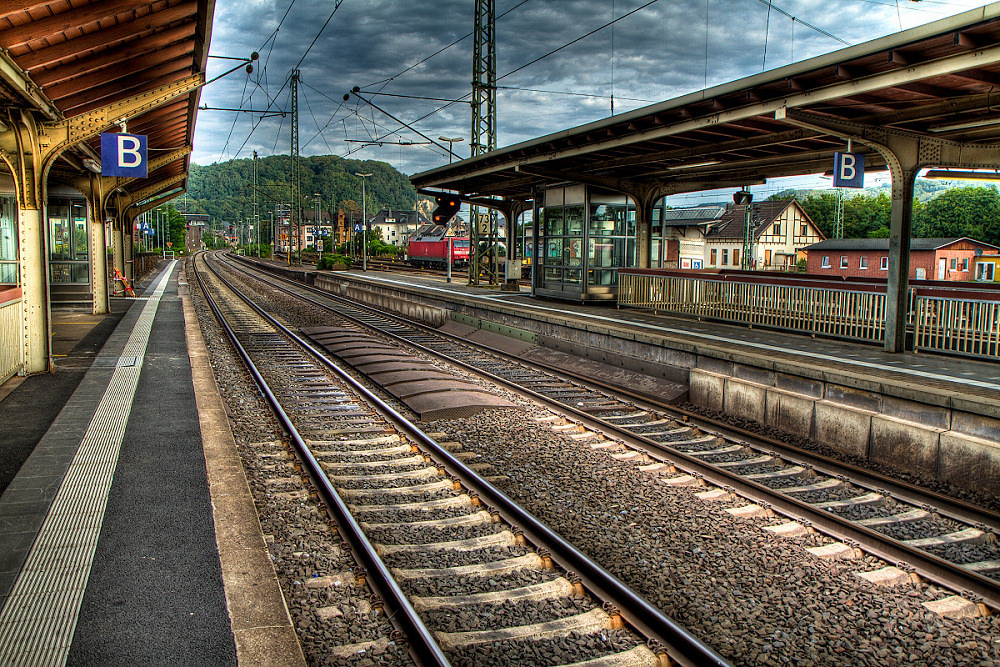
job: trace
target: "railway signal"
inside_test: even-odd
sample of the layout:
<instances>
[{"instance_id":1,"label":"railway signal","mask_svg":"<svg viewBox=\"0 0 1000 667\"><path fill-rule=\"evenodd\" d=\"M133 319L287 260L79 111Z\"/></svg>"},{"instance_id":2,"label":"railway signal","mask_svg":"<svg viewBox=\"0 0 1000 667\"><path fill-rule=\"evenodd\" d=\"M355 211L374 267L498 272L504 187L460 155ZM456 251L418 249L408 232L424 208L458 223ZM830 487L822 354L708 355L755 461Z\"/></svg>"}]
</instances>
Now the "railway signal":
<instances>
[{"instance_id":1,"label":"railway signal","mask_svg":"<svg viewBox=\"0 0 1000 667\"><path fill-rule=\"evenodd\" d=\"M437 195L435 199L437 206L432 215L432 219L435 224L442 225L446 224L449 220L457 214L461 205L459 198L455 195Z\"/></svg>"}]
</instances>

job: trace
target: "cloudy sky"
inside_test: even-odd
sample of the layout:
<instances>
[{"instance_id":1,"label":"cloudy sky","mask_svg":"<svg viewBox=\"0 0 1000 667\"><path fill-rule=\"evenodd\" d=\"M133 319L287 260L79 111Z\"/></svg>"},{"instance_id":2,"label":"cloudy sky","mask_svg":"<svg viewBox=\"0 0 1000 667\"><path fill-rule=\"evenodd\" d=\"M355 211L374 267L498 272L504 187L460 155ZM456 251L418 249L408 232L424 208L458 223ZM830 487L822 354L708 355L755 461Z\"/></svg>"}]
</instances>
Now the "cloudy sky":
<instances>
[{"instance_id":1,"label":"cloudy sky","mask_svg":"<svg viewBox=\"0 0 1000 667\"><path fill-rule=\"evenodd\" d=\"M933 21L988 3L973 0L631 0L496 0L498 146L502 147L608 116L623 112ZM442 136L464 138L453 149L461 158L469 156L474 0L343 0L334 12L334 0L216 0L210 55L242 58L257 50L260 57L251 76L240 70L204 88L203 106L277 112L290 110L289 75L294 66L300 68L300 152L385 161L408 175L447 163L448 153L402 125L406 123L436 141ZM236 158L289 153L290 131L289 117L202 109L197 120L194 162L204 165ZM209 78L235 65L232 60L209 58ZM342 96L356 85L372 106L353 96L346 104Z\"/></svg>"}]
</instances>

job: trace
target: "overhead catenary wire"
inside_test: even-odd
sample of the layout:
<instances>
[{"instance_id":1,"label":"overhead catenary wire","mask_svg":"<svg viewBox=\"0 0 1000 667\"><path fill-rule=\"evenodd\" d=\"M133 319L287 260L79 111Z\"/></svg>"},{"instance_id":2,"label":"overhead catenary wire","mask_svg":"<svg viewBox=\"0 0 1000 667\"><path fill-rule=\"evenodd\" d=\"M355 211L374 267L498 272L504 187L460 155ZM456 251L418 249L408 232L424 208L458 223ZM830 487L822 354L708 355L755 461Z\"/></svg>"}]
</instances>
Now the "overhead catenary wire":
<instances>
[{"instance_id":1,"label":"overhead catenary wire","mask_svg":"<svg viewBox=\"0 0 1000 667\"><path fill-rule=\"evenodd\" d=\"M807 27L816 32L839 42L849 47L851 43L827 31L797 17L794 16L777 5L773 4L772 0L756 0L759 2L768 6L770 12L771 8L794 21L797 21Z\"/></svg>"}]
</instances>

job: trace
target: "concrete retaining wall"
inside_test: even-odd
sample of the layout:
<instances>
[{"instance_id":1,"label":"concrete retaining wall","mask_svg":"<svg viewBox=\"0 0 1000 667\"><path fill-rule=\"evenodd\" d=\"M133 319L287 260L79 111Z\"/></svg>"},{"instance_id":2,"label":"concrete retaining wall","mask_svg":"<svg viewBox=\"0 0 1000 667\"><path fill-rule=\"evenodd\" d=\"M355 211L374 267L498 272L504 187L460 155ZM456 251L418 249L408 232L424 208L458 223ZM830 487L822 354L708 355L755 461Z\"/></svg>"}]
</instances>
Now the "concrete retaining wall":
<instances>
[{"instance_id":1,"label":"concrete retaining wall","mask_svg":"<svg viewBox=\"0 0 1000 667\"><path fill-rule=\"evenodd\" d=\"M449 310L441 306L428 304L402 297L397 293L393 293L378 289L372 289L365 285L339 280L335 274L318 273L316 279L316 286L349 299L363 303L422 323L434 327L439 327L449 320Z\"/></svg>"},{"instance_id":2,"label":"concrete retaining wall","mask_svg":"<svg viewBox=\"0 0 1000 667\"><path fill-rule=\"evenodd\" d=\"M869 392L864 392L830 383L803 382L799 379L783 377L787 384L800 384L799 389L794 391L777 387L777 376L768 384L699 368L690 371L690 399L693 403L746 418L799 435L804 435L839 452L867 461L883 464L930 479L940 479L960 487L1000 494L1000 420Z\"/></svg>"}]
</instances>

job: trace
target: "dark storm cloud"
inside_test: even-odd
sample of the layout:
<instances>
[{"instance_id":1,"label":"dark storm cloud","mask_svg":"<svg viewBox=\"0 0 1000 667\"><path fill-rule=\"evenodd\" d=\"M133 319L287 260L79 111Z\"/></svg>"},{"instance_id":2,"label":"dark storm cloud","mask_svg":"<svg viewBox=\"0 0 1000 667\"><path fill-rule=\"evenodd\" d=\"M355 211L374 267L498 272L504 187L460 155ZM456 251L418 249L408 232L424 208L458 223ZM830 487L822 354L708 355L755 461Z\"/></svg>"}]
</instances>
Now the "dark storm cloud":
<instances>
[{"instance_id":1,"label":"dark storm cloud","mask_svg":"<svg viewBox=\"0 0 1000 667\"><path fill-rule=\"evenodd\" d=\"M854 44L946 16L983 3L972 0L898 5L888 0L788 0L777 4L798 20L792 20L758 0L661 0L614 24L614 50L608 27L523 69L516 69L603 25L647 3L642 0L497 0L498 146L508 145L609 116L613 92L618 113L841 48L843 44L808 27L807 23ZM301 64L300 144L303 154L331 153L355 158L384 160L408 174L447 163L447 154L438 147L397 144L425 140L353 96L346 104L341 97L354 86L361 86L365 98L435 140L440 136L464 137L454 152L468 156L473 41L470 37L404 73L411 66L472 31L474 3L470 0L345 0ZM269 39L292 0L217 0L211 54L242 57L259 48L261 56L251 77L237 72L205 88L201 102L207 106L289 110L288 77L330 14L333 0L295 0L275 39ZM204 110L198 116L194 160L199 163L289 152L289 118ZM466 100L440 110L444 102L379 95L375 93ZM210 77L233 65L231 60L210 60ZM382 147L355 142L382 139Z\"/></svg>"}]
</instances>

